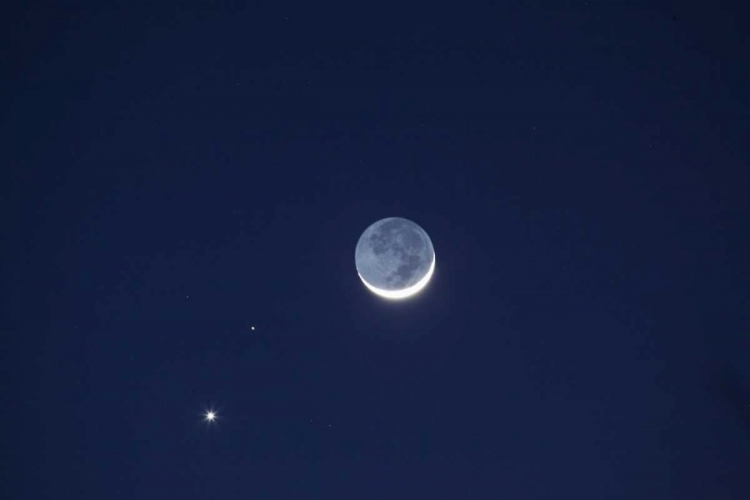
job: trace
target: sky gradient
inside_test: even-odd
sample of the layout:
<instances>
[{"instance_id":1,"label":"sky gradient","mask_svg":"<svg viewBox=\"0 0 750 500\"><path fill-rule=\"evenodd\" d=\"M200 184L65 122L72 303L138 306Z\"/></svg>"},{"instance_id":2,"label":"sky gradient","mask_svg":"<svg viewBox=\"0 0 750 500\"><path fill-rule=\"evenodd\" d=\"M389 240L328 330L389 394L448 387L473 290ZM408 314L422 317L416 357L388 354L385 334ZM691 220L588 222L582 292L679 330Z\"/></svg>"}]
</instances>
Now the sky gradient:
<instances>
[{"instance_id":1,"label":"sky gradient","mask_svg":"<svg viewBox=\"0 0 750 500\"><path fill-rule=\"evenodd\" d=\"M738 24L739 13L718 3L701 10L674 3L506 2L495 10L367 7L242 6L229 2L215 8L138 6L125 8L83 1L64 10L28 5L2 17L0 156L3 225L2 284L0 495L5 499L468 499L741 499L750 495L750 372L747 173L749 118L748 33ZM364 229L391 215L411 219L427 231L439 258L430 284L410 301L387 302L368 291L356 275L353 250ZM209 426L203 416L209 408L219 415Z\"/></svg>"}]
</instances>

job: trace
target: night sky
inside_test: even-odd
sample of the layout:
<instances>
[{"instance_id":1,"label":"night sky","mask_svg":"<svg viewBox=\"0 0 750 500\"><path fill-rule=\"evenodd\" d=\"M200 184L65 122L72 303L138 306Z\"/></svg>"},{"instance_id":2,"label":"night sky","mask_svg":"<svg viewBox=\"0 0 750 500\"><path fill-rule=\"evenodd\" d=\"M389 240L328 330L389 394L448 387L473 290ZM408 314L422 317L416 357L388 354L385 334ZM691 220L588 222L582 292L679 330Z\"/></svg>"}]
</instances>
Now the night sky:
<instances>
[{"instance_id":1,"label":"night sky","mask_svg":"<svg viewBox=\"0 0 750 500\"><path fill-rule=\"evenodd\" d=\"M371 5L308 7L278 1L274 7L215 1L211 9L160 2L115 8L100 0L54 9L29 2L0 14L0 180L2 236L0 371L0 496L4 499L447 499L750 499L750 341L748 209L750 34L740 23L742 3L693 8L680 2L500 2L497 8ZM436 271L427 287L412 299L392 303L369 292L357 276L353 254L359 236L373 221L392 216L408 218L423 227L435 245Z\"/></svg>"}]
</instances>

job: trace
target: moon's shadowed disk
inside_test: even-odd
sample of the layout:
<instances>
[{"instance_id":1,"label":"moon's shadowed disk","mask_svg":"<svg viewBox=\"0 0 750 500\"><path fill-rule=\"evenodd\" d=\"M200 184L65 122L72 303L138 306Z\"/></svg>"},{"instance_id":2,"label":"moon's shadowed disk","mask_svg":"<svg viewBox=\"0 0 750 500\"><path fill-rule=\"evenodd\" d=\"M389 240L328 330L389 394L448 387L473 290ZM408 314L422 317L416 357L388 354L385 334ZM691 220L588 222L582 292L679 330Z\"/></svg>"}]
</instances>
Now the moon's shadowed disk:
<instances>
[{"instance_id":1,"label":"moon's shadowed disk","mask_svg":"<svg viewBox=\"0 0 750 500\"><path fill-rule=\"evenodd\" d=\"M377 221L366 229L360 238L356 247L355 260L357 271L364 284L373 292L385 298L396 299L409 297L424 288L432 275L435 265L435 254L430 238L422 228L412 221L395 216Z\"/></svg>"}]
</instances>

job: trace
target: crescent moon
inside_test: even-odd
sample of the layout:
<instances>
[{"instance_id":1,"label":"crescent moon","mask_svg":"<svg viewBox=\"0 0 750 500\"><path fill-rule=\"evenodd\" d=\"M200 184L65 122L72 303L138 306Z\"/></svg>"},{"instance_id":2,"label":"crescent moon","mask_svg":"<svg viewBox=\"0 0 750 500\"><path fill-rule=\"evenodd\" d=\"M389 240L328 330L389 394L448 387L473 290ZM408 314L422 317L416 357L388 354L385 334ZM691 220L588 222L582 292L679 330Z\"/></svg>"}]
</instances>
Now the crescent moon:
<instances>
[{"instance_id":1,"label":"crescent moon","mask_svg":"<svg viewBox=\"0 0 750 500\"><path fill-rule=\"evenodd\" d=\"M366 281L358 271L359 277L367 288L376 294L387 299L396 300L403 299L414 295L423 289L427 284L431 278L434 272L436 259L433 250L433 257L428 271L420 281L410 287L400 290L386 290L375 287Z\"/></svg>"}]
</instances>

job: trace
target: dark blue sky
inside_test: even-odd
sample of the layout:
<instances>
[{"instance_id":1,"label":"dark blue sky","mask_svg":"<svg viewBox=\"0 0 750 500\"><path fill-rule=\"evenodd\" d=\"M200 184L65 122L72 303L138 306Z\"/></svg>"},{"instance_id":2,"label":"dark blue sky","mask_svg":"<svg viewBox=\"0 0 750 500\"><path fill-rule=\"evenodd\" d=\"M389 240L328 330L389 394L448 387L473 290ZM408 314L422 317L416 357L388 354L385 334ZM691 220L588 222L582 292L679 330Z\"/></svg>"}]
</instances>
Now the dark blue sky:
<instances>
[{"instance_id":1,"label":"dark blue sky","mask_svg":"<svg viewBox=\"0 0 750 500\"><path fill-rule=\"evenodd\" d=\"M732 8L693 9L679 3L507 2L495 10L368 7L238 7L227 1L223 8L108 7L105 1L63 9L25 7L3 16L1 64L0 189L2 195L1 496L5 499L383 499L741 499L750 495L750 385L746 191L750 105L747 93L749 38ZM437 255L436 272L428 287L413 300L386 303L365 290L354 268L354 248L362 230L389 215L413 219L429 233ZM200 413L210 405L220 411L217 425L207 426Z\"/></svg>"}]
</instances>

